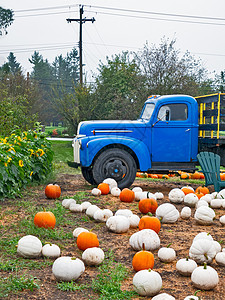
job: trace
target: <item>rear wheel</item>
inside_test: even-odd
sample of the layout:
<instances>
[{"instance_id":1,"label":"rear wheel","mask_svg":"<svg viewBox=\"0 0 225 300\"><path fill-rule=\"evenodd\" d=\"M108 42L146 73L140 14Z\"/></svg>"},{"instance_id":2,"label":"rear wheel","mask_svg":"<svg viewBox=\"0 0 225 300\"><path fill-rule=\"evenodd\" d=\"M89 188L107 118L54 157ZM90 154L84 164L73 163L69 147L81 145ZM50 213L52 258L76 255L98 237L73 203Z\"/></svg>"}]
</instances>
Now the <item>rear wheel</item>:
<instances>
[{"instance_id":1,"label":"rear wheel","mask_svg":"<svg viewBox=\"0 0 225 300\"><path fill-rule=\"evenodd\" d=\"M86 181L90 183L92 185L96 185L96 183L93 177L93 175L92 168L90 167L81 167L82 174Z\"/></svg>"},{"instance_id":2,"label":"rear wheel","mask_svg":"<svg viewBox=\"0 0 225 300\"><path fill-rule=\"evenodd\" d=\"M132 155L125 150L117 148L111 148L113 149L108 149L101 153L94 162L93 167L93 178L97 184L101 183L104 179L108 178L112 178L116 180L118 184L119 188L129 187L135 180L137 168L136 163Z\"/></svg>"}]
</instances>

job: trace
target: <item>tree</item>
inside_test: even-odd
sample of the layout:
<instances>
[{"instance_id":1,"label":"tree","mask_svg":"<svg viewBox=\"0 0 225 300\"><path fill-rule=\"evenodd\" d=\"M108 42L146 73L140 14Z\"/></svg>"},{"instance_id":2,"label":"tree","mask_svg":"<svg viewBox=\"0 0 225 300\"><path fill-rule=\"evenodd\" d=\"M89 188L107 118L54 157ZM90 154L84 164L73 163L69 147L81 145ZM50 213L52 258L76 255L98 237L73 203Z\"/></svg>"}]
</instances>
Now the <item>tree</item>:
<instances>
[{"instance_id":1,"label":"tree","mask_svg":"<svg viewBox=\"0 0 225 300\"><path fill-rule=\"evenodd\" d=\"M102 62L99 66L99 74L95 80L96 87L95 91L96 107L96 119L126 119L124 118L132 119L138 117L142 105L147 96L143 77L138 66L135 61L131 59L128 52L123 52L122 54L116 55L111 59L107 58L107 63L105 66Z\"/></svg>"},{"instance_id":2,"label":"tree","mask_svg":"<svg viewBox=\"0 0 225 300\"><path fill-rule=\"evenodd\" d=\"M0 8L0 35L7 34L7 30L6 30L8 26L10 26L13 22L14 21L13 16L13 11L10 9L5 9L1 7Z\"/></svg>"},{"instance_id":3,"label":"tree","mask_svg":"<svg viewBox=\"0 0 225 300\"><path fill-rule=\"evenodd\" d=\"M7 58L8 60L9 61L4 64L3 65L0 69L1 71L2 69L3 73L11 73L15 75L16 73L21 72L21 67L20 63L17 62L15 55L11 52L10 53L8 57Z\"/></svg>"},{"instance_id":4,"label":"tree","mask_svg":"<svg viewBox=\"0 0 225 300\"><path fill-rule=\"evenodd\" d=\"M138 53L134 53L136 62L141 69L146 79L146 84L150 94L171 94L182 93L192 95L198 95L202 91L207 92L205 91L212 92L211 82L208 78L207 70L203 67L201 61L196 59L187 52L182 56L180 55L180 51L175 48L176 40L170 40L163 38L159 46L153 45L150 48L148 44L145 45L143 50Z\"/></svg>"}]
</instances>

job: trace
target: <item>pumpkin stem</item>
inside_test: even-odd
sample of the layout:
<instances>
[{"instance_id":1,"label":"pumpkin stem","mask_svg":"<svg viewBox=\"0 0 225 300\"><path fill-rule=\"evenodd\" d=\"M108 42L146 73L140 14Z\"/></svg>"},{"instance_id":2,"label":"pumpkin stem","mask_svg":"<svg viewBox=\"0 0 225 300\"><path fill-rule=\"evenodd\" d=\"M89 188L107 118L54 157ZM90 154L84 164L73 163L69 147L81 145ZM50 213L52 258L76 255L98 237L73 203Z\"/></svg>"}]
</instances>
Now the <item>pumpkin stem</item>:
<instances>
[{"instance_id":1,"label":"pumpkin stem","mask_svg":"<svg viewBox=\"0 0 225 300\"><path fill-rule=\"evenodd\" d=\"M206 253L204 255L207 260L208 260L208 257Z\"/></svg>"},{"instance_id":2,"label":"pumpkin stem","mask_svg":"<svg viewBox=\"0 0 225 300\"><path fill-rule=\"evenodd\" d=\"M189 261L189 257L186 257L186 261Z\"/></svg>"},{"instance_id":3,"label":"pumpkin stem","mask_svg":"<svg viewBox=\"0 0 225 300\"><path fill-rule=\"evenodd\" d=\"M197 293L201 291L202 290L197 290L196 292L195 290L194 296L197 296Z\"/></svg>"},{"instance_id":4,"label":"pumpkin stem","mask_svg":"<svg viewBox=\"0 0 225 300\"><path fill-rule=\"evenodd\" d=\"M148 212L147 215L152 216L154 215L150 212Z\"/></svg>"},{"instance_id":5,"label":"pumpkin stem","mask_svg":"<svg viewBox=\"0 0 225 300\"><path fill-rule=\"evenodd\" d=\"M169 243L167 246L168 249L172 244L173 243Z\"/></svg>"},{"instance_id":6,"label":"pumpkin stem","mask_svg":"<svg viewBox=\"0 0 225 300\"><path fill-rule=\"evenodd\" d=\"M148 270L148 272L151 272L152 271L150 267Z\"/></svg>"},{"instance_id":7,"label":"pumpkin stem","mask_svg":"<svg viewBox=\"0 0 225 300\"><path fill-rule=\"evenodd\" d=\"M207 264L208 263L204 262L204 266L203 269L207 269Z\"/></svg>"},{"instance_id":8,"label":"pumpkin stem","mask_svg":"<svg viewBox=\"0 0 225 300\"><path fill-rule=\"evenodd\" d=\"M50 242L46 242L45 245L50 244L48 245L52 246L52 243Z\"/></svg>"},{"instance_id":9,"label":"pumpkin stem","mask_svg":"<svg viewBox=\"0 0 225 300\"><path fill-rule=\"evenodd\" d=\"M44 206L43 208L43 212L46 212L46 210Z\"/></svg>"},{"instance_id":10,"label":"pumpkin stem","mask_svg":"<svg viewBox=\"0 0 225 300\"><path fill-rule=\"evenodd\" d=\"M142 246L142 250L145 251L145 244L143 242Z\"/></svg>"},{"instance_id":11,"label":"pumpkin stem","mask_svg":"<svg viewBox=\"0 0 225 300\"><path fill-rule=\"evenodd\" d=\"M71 260L76 260L77 258L76 257L72 257Z\"/></svg>"}]
</instances>

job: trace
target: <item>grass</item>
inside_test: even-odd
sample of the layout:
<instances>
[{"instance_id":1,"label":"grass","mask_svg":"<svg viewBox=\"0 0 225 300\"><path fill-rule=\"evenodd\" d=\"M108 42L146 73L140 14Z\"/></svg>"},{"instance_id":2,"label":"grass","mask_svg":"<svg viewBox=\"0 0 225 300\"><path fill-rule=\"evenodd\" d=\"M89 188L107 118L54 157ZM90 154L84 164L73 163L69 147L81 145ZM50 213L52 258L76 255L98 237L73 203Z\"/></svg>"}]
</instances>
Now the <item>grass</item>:
<instances>
[{"instance_id":1,"label":"grass","mask_svg":"<svg viewBox=\"0 0 225 300\"><path fill-rule=\"evenodd\" d=\"M105 300L110 299L132 299L133 296L138 295L134 291L130 291L122 290L121 287L122 282L127 278L129 273L127 269L123 264L115 262L112 252L108 252L104 261L102 265L98 269L99 273L96 277L92 282L91 286L94 291L99 294L99 299Z\"/></svg>"},{"instance_id":2,"label":"grass","mask_svg":"<svg viewBox=\"0 0 225 300\"><path fill-rule=\"evenodd\" d=\"M82 284L78 284L73 281L69 282L61 282L57 283L57 287L59 290L66 291L72 291L83 290L90 287L89 285Z\"/></svg>"},{"instance_id":3,"label":"grass","mask_svg":"<svg viewBox=\"0 0 225 300\"><path fill-rule=\"evenodd\" d=\"M22 291L27 289L31 291L32 291L37 288L39 288L39 286L35 277L31 276L27 276L25 275L21 276L15 275L11 275L7 278L4 278L0 279L0 298L8 297L10 293L17 293L18 291Z\"/></svg>"}]
</instances>

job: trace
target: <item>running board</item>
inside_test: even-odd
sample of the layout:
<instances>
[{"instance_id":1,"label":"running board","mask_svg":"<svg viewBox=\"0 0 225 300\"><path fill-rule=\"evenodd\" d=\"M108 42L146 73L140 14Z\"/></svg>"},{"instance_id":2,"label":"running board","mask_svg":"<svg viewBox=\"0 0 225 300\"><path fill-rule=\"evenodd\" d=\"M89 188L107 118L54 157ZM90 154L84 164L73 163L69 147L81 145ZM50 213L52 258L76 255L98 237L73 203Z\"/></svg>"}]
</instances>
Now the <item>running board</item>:
<instances>
[{"instance_id":1,"label":"running board","mask_svg":"<svg viewBox=\"0 0 225 300\"><path fill-rule=\"evenodd\" d=\"M177 171L181 171L186 172L193 173L197 170L196 166L196 162L154 162L153 164L152 162L152 167L147 170L147 173L159 173L163 174L177 172Z\"/></svg>"}]
</instances>

